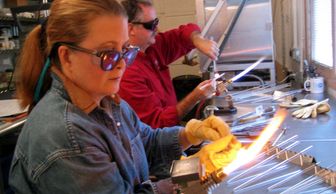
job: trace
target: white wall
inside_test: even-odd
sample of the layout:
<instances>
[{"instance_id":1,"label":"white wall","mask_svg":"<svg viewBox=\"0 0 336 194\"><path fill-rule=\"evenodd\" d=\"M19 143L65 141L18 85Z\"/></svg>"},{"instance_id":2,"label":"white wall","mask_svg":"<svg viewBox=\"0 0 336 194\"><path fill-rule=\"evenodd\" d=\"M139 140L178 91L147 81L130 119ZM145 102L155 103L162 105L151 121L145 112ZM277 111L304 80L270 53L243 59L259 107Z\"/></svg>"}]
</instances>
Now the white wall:
<instances>
[{"instance_id":1,"label":"white wall","mask_svg":"<svg viewBox=\"0 0 336 194\"><path fill-rule=\"evenodd\" d=\"M305 38L305 32L302 32L301 28L304 23L302 16L304 12L303 5L306 0L272 0L273 34L274 32L274 51L277 68L277 74L284 74L287 72L297 72L301 77L301 65L290 56L291 50L296 49L305 53L305 48L301 48L306 45L302 42ZM204 23L203 19L204 15L200 14L200 9L200 5L204 0L154 0L154 5L156 8L158 16L160 20L159 30L164 31L192 21L202 26ZM170 67L172 78L180 75L189 74L200 75L199 66L191 67L183 64L181 59L173 63ZM196 13L197 9L198 15Z\"/></svg>"},{"instance_id":2,"label":"white wall","mask_svg":"<svg viewBox=\"0 0 336 194\"><path fill-rule=\"evenodd\" d=\"M154 0L154 5L157 11L158 16L160 20L159 29L161 31L165 31L169 29L175 28L182 24L191 23L189 22L197 23L196 14L196 0ZM193 67L186 65L182 64L182 58L170 65L171 78L181 75L187 75L185 74L199 75L199 65Z\"/></svg>"},{"instance_id":3,"label":"white wall","mask_svg":"<svg viewBox=\"0 0 336 194\"><path fill-rule=\"evenodd\" d=\"M287 71L296 73L296 79L300 82L302 82L302 68L303 64L301 61L306 58L307 49L306 40L307 34L305 28L305 21L304 17L306 12L304 4L305 4L306 0L272 0L273 14L274 37L275 59L278 65L277 70L278 75ZM289 55L292 53L292 56Z\"/></svg>"}]
</instances>

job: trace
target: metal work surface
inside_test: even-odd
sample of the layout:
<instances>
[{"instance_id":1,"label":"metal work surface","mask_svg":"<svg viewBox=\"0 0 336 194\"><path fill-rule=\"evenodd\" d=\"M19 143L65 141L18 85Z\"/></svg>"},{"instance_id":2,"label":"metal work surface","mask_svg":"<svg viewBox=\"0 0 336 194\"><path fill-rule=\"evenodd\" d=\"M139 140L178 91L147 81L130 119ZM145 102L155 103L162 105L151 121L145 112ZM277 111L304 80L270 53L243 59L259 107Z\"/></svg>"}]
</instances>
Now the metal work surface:
<instances>
[{"instance_id":1,"label":"metal work surface","mask_svg":"<svg viewBox=\"0 0 336 194\"><path fill-rule=\"evenodd\" d=\"M331 107L331 111L326 114L318 115L317 118L297 119L291 116L293 110L289 109L285 120L280 129L286 128L286 130L280 138L278 144L296 135L299 142L296 146L290 148L289 150L295 152L301 152L303 149L305 155L311 156L316 160L316 164L320 167L328 169L332 171L336 171L336 154L335 150L336 146L336 99L325 94L304 94L300 93L295 96L299 99L306 98L320 101L329 98L329 103ZM277 187L273 188L271 186L302 170L299 166L289 163L284 164L272 170L261 178L247 186L242 187L243 189L233 189L251 179L251 177L256 176L264 172L271 167L277 165L284 160L274 159L264 164L267 166L251 172L233 181L231 179L238 174L254 165L250 164L238 170L231 173L212 193L250 193L248 194L259 193L336 193L336 190L332 190L330 185L325 183L315 176L311 178L309 174L301 173L297 175L292 179L285 183ZM259 105L270 106L274 106L278 108L277 103L269 101L264 102L235 105L237 112L236 114L223 114L217 115L227 121L235 119L242 115L252 111ZM215 98L212 103L217 106L221 106L224 102L221 98ZM300 190L300 192L286 190L297 184ZM278 130L274 137L275 139L282 131ZM264 159L259 159L252 161L256 164ZM307 181L299 185L300 181L309 180L312 182ZM250 140L245 138L242 141Z\"/></svg>"},{"instance_id":2,"label":"metal work surface","mask_svg":"<svg viewBox=\"0 0 336 194\"><path fill-rule=\"evenodd\" d=\"M26 116L23 117L18 119L15 119L15 121L9 122L2 122L0 119L0 137L4 136L8 134L12 134L20 130L21 130L22 127L26 120ZM13 99L14 97L14 92L12 91L7 91L9 92L0 93L0 100Z\"/></svg>"}]
</instances>

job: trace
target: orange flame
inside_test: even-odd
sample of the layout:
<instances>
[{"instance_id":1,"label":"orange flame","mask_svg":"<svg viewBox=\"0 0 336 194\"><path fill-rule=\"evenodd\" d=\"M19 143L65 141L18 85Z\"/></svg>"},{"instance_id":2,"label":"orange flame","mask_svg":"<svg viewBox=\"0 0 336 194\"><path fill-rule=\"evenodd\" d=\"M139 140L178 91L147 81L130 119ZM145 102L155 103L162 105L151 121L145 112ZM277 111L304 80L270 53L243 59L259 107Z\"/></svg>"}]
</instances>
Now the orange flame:
<instances>
[{"instance_id":1,"label":"orange flame","mask_svg":"<svg viewBox=\"0 0 336 194\"><path fill-rule=\"evenodd\" d=\"M233 161L227 166L223 169L224 173L228 175L229 174L241 166L245 165L251 161L258 155L265 145L277 130L285 118L287 113L285 109L280 109L275 115L273 119L271 121L262 132L258 139L251 144L248 148L249 149L242 148L238 151L237 158Z\"/></svg>"}]
</instances>

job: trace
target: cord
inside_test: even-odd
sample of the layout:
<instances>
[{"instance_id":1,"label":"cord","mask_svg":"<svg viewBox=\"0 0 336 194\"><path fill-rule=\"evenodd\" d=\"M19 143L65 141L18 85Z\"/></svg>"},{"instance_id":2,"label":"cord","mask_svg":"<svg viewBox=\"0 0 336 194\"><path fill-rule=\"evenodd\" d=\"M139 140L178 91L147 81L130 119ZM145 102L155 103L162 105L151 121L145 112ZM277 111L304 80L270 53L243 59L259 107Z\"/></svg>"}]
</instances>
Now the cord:
<instances>
[{"instance_id":1,"label":"cord","mask_svg":"<svg viewBox=\"0 0 336 194\"><path fill-rule=\"evenodd\" d=\"M279 82L279 84L283 83L284 82L289 78L291 77L295 77L296 75L296 73L292 73L288 75L287 75L284 79Z\"/></svg>"}]
</instances>

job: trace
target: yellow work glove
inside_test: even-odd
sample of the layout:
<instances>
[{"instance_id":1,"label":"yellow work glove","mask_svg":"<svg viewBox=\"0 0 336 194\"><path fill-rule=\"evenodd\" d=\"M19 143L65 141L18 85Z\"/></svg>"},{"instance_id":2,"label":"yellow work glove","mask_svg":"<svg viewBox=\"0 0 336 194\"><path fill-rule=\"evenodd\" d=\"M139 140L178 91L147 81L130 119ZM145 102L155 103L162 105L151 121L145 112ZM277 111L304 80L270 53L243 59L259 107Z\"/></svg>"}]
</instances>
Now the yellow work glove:
<instances>
[{"instance_id":1,"label":"yellow work glove","mask_svg":"<svg viewBox=\"0 0 336 194\"><path fill-rule=\"evenodd\" d=\"M239 141L234 136L230 134L225 137L220 139L205 146L201 148L201 150L195 154L189 157L199 157L202 164L205 165L206 173L208 174L218 169L226 166L235 159L238 151L241 147L241 145Z\"/></svg>"},{"instance_id":2,"label":"yellow work glove","mask_svg":"<svg viewBox=\"0 0 336 194\"><path fill-rule=\"evenodd\" d=\"M295 108L304 107L310 105L312 105L318 102L317 100L303 99L301 99L295 102L286 102L279 104L280 107L287 108Z\"/></svg>"},{"instance_id":3,"label":"yellow work glove","mask_svg":"<svg viewBox=\"0 0 336 194\"><path fill-rule=\"evenodd\" d=\"M293 116L297 118L300 118L305 119L310 117L315 118L317 117L317 114L321 114L326 113L330 111L330 105L326 102L322 102L324 103L317 103L313 105L306 107L300 109L293 112L292 115Z\"/></svg>"},{"instance_id":4,"label":"yellow work glove","mask_svg":"<svg viewBox=\"0 0 336 194\"><path fill-rule=\"evenodd\" d=\"M214 141L230 134L230 129L228 125L221 119L213 115L202 121L194 119L190 120L186 125L185 129L185 133L186 137L191 144L196 145L200 144L203 140L207 140Z\"/></svg>"}]
</instances>

